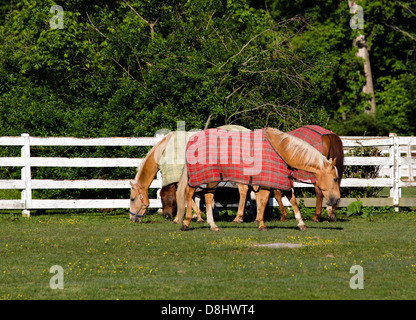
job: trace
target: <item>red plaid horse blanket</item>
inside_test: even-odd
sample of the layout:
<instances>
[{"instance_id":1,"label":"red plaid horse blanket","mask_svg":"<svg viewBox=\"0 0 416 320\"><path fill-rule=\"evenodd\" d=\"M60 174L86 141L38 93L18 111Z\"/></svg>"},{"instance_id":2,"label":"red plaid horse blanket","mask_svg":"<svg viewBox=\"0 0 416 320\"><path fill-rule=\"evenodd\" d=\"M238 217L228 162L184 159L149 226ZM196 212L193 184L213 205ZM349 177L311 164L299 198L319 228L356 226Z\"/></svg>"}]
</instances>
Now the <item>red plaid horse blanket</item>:
<instances>
[{"instance_id":1,"label":"red plaid horse blanket","mask_svg":"<svg viewBox=\"0 0 416 320\"><path fill-rule=\"evenodd\" d=\"M321 153L323 153L323 143L322 138L324 135L333 134L333 132L316 125L308 125L310 126L305 126L291 131L286 133L296 136L301 139L310 144ZM294 179L307 183L315 183L316 179L313 174L305 171L291 168L293 171L291 173Z\"/></svg>"},{"instance_id":2,"label":"red plaid horse blanket","mask_svg":"<svg viewBox=\"0 0 416 320\"><path fill-rule=\"evenodd\" d=\"M188 142L185 155L186 159L188 174L188 181L189 185L195 187L211 182L230 181L242 184L266 186L275 189L284 190L288 190L292 188L291 180L289 179L290 171L288 167L273 148L268 140L264 129L244 132L234 132L216 128L202 131L192 136Z\"/></svg>"}]
</instances>

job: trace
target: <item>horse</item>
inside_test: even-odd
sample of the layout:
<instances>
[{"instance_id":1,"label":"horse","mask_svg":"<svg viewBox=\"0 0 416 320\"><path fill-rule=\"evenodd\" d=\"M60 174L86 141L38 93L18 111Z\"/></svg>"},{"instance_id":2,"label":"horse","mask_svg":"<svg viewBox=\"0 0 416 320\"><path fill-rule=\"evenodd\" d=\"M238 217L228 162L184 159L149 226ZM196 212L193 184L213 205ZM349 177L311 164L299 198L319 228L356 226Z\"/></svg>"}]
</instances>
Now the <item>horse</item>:
<instances>
[{"instance_id":1,"label":"horse","mask_svg":"<svg viewBox=\"0 0 416 320\"><path fill-rule=\"evenodd\" d=\"M338 182L339 186L340 186L344 168L344 154L342 142L338 135L332 133L322 135L322 143L323 149L322 153L327 159L336 158L336 165L339 177ZM177 182L161 188L161 200L163 213L171 217L176 210L176 198ZM245 203L247 191L249 187L245 185L241 185L237 184L240 194L240 202L236 217L233 221L233 223L239 223L243 222L244 205ZM315 214L311 221L318 222L321 215L321 212L323 200L323 194L319 187L313 182L316 194L316 207ZM274 189L274 197L277 201L281 212L280 221L286 221L286 210L282 201L282 191ZM335 208L328 206L326 209L329 217L332 221L336 221ZM199 208L195 208L193 207L198 216L200 216L200 212ZM306 126L287 133L292 134Z\"/></svg>"},{"instance_id":2,"label":"horse","mask_svg":"<svg viewBox=\"0 0 416 320\"><path fill-rule=\"evenodd\" d=\"M264 134L272 147L286 164L288 167L300 169L313 174L316 179L316 184L321 190L323 195L327 201L327 205L334 207L339 203L340 197L338 179L339 179L336 165L336 158L329 160L309 144L296 137L272 128L263 128ZM182 230L188 230L192 216L191 204L193 195L196 189L195 185L191 186L188 182L189 159L187 157L187 166L188 170L183 170L182 176L178 184L177 193L177 216L181 224ZM270 190L275 189L268 186L259 186L256 197L257 209L257 214L259 225L259 230L267 230L263 220L264 209L268 201ZM296 219L300 230L307 229L301 217L294 194L290 188L283 191L285 196L288 198L294 209ZM210 225L210 229L214 231L220 230L215 224L212 215L212 208L213 192L205 193L205 197L207 212L207 220ZM218 184L218 181L209 181L207 184L207 190L214 190ZM185 202L187 203L187 207L185 219L183 219L185 212Z\"/></svg>"}]
</instances>

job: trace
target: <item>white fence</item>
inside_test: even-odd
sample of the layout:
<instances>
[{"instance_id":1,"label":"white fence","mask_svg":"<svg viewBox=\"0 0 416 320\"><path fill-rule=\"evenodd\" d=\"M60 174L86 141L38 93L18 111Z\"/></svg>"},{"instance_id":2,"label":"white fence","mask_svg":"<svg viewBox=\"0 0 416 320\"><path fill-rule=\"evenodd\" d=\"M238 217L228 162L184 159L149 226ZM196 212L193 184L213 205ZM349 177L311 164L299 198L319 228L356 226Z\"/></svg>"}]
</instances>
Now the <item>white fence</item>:
<instances>
[{"instance_id":1,"label":"white fence","mask_svg":"<svg viewBox=\"0 0 416 320\"><path fill-rule=\"evenodd\" d=\"M73 199L69 200L57 199L32 199L32 190L37 189L130 189L129 181L134 175L123 180L107 180L103 179L85 180L55 180L31 179L31 167L128 167L137 168L143 159L135 158L81 158L31 157L31 146L93 146L116 147L130 146L139 147L155 145L161 138L81 138L59 137L32 137L27 134L23 134L19 137L0 137L0 146L21 146L21 157L0 157L0 167L21 167L21 179L15 180L0 180L0 189L16 189L21 190L21 198L14 200L0 200L0 209L21 209L24 215L30 215L30 209L115 208L129 208L128 190L126 190L126 199ZM383 157L346 157L344 165L382 166L382 176L372 179L361 179L347 178L343 179L341 187L390 187L390 196L386 198L371 198L361 199L366 206L416 206L416 198L401 198L401 188L416 187L414 176L416 172L416 159L412 158L412 151L416 146L416 137L400 137L392 134L388 137L341 137L345 149L360 146L374 146L383 149L387 156ZM161 179L159 174L152 183L150 188L161 188ZM150 199L150 207L156 208L161 206L160 199ZM357 199L342 198L339 206L346 206ZM315 198L303 198L306 206L315 206ZM295 187L311 187L311 185L299 183L295 183ZM285 206L290 204L284 199ZM407 177L408 182L401 178Z\"/></svg>"}]
</instances>

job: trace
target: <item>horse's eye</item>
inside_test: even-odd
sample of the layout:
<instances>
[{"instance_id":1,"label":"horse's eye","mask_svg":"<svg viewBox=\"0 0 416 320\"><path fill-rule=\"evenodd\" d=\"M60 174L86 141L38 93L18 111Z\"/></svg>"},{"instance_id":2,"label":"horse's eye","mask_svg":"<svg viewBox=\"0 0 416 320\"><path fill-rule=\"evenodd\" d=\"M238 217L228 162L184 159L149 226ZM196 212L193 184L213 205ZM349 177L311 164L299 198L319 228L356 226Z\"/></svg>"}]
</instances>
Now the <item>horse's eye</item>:
<instances>
[{"instance_id":1,"label":"horse's eye","mask_svg":"<svg viewBox=\"0 0 416 320\"><path fill-rule=\"evenodd\" d=\"M135 199L136 198L133 198L129 199L133 202Z\"/></svg>"},{"instance_id":2,"label":"horse's eye","mask_svg":"<svg viewBox=\"0 0 416 320\"><path fill-rule=\"evenodd\" d=\"M338 182L338 178L334 178L334 182Z\"/></svg>"}]
</instances>

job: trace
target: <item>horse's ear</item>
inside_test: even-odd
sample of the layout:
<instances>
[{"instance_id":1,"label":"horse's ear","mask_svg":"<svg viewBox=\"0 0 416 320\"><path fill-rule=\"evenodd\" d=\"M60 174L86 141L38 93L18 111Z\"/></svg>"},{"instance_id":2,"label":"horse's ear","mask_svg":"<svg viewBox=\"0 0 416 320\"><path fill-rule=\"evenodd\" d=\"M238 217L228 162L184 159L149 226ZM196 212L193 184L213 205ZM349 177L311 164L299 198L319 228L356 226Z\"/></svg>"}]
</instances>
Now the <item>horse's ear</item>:
<instances>
[{"instance_id":1,"label":"horse's ear","mask_svg":"<svg viewBox=\"0 0 416 320\"><path fill-rule=\"evenodd\" d=\"M131 179L130 182L132 188L138 190L138 184L136 180Z\"/></svg>"},{"instance_id":2,"label":"horse's ear","mask_svg":"<svg viewBox=\"0 0 416 320\"><path fill-rule=\"evenodd\" d=\"M332 159L333 158L329 159L330 162L332 167L335 167L336 163L336 158Z\"/></svg>"}]
</instances>

